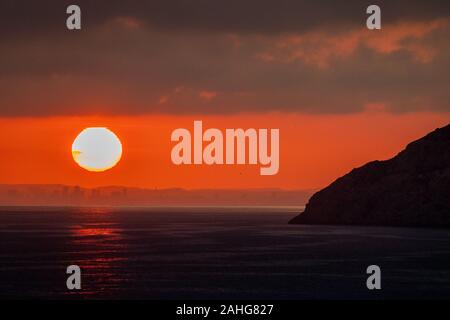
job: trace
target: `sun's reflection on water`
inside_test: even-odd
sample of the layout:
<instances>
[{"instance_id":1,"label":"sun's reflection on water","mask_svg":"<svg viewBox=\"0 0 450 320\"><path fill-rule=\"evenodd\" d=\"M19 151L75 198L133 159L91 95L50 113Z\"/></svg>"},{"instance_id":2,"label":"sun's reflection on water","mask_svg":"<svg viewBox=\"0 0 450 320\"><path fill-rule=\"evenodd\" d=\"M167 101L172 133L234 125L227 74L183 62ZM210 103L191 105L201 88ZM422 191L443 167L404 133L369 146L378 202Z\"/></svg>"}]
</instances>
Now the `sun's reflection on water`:
<instances>
[{"instance_id":1,"label":"sun's reflection on water","mask_svg":"<svg viewBox=\"0 0 450 320\"><path fill-rule=\"evenodd\" d=\"M84 296L91 296L114 295L115 292L120 289L121 285L125 280L122 270L124 265L128 259L126 253L127 247L124 241L124 232L118 223L110 222L102 222L100 214L108 214L103 209L89 211L89 221L70 226L71 242L70 263L80 266L82 273L82 290L78 291L67 291L67 295Z\"/></svg>"}]
</instances>

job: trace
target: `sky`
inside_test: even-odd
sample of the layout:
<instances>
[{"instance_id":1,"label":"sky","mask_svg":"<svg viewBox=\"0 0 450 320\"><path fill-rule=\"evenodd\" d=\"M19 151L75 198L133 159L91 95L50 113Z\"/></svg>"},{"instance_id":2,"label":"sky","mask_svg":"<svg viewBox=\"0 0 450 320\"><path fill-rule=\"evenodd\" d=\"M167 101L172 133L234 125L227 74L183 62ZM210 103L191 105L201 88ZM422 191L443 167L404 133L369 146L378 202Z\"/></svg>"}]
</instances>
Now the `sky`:
<instances>
[{"instance_id":1,"label":"sky","mask_svg":"<svg viewBox=\"0 0 450 320\"><path fill-rule=\"evenodd\" d=\"M274 188L297 189L322 188L353 168L372 160L392 157L411 141L438 127L448 124L450 119L450 3L446 1L378 1L382 11L382 30L370 32L365 25L367 1L269 1L265 0L227 1L77 1L82 10L82 31L68 31L65 26L67 1L5 1L0 4L0 184L32 183L46 184L55 183L86 186L120 185L154 188ZM179 127L192 128L192 120L202 120L205 127L224 128L280 128L280 172L274 176L259 176L259 166L175 166L170 162L171 132ZM72 160L71 144L80 131L89 126L106 126L118 135L124 147L123 157L118 166L104 173L90 173L78 167Z\"/></svg>"}]
</instances>

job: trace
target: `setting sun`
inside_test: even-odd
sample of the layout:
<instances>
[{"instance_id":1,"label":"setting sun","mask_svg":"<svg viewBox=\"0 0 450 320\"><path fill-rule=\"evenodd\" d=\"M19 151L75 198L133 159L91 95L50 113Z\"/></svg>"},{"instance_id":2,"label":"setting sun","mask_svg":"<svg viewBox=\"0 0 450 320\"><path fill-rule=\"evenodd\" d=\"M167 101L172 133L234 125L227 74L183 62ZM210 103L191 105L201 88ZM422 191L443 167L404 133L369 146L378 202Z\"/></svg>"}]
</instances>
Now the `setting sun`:
<instances>
[{"instance_id":1,"label":"setting sun","mask_svg":"<svg viewBox=\"0 0 450 320\"><path fill-rule=\"evenodd\" d=\"M72 155L75 162L81 167L89 171L96 172L101 172L112 168L120 161L122 154L122 145L118 137L109 129L102 127L85 128L75 139L72 146Z\"/></svg>"}]
</instances>

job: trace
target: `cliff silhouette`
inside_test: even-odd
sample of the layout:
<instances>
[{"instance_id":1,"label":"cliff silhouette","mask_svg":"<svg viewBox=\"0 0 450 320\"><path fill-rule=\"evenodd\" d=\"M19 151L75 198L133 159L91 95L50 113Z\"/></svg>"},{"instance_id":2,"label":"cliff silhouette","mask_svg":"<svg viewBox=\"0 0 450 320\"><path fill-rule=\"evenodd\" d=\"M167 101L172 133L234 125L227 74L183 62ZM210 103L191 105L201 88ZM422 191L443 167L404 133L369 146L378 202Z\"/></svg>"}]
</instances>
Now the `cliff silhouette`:
<instances>
[{"instance_id":1,"label":"cliff silhouette","mask_svg":"<svg viewBox=\"0 0 450 320\"><path fill-rule=\"evenodd\" d=\"M306 206L305 211L290 221L291 224L330 224L353 225L370 225L424 227L450 227L450 125L446 125L411 143L394 158L384 161L374 161L353 170L312 196Z\"/></svg>"}]
</instances>

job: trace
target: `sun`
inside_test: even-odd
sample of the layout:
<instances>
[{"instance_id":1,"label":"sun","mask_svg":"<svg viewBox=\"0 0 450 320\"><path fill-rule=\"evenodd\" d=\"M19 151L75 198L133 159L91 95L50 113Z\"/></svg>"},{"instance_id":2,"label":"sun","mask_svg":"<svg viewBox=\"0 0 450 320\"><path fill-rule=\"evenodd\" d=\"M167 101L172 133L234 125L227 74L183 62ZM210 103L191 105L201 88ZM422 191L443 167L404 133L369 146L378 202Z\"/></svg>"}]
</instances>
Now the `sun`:
<instances>
[{"instance_id":1,"label":"sun","mask_svg":"<svg viewBox=\"0 0 450 320\"><path fill-rule=\"evenodd\" d=\"M81 167L92 172L102 172L110 169L117 165L122 156L122 146L121 142L114 132L104 127L91 127L85 129L77 136L72 145L72 155L75 162Z\"/></svg>"}]
</instances>

